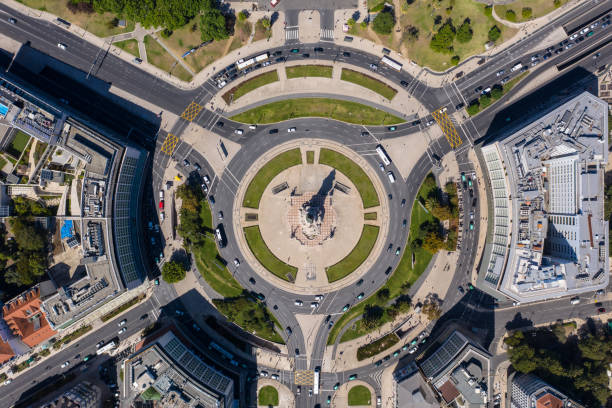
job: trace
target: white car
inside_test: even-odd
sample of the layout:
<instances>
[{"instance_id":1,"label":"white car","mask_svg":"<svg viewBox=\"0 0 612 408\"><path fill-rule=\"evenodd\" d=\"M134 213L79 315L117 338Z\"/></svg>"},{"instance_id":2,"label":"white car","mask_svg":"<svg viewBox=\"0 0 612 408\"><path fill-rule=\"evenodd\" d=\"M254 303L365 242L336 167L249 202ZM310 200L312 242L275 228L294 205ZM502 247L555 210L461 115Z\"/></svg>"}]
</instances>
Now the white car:
<instances>
[{"instance_id":1,"label":"white car","mask_svg":"<svg viewBox=\"0 0 612 408\"><path fill-rule=\"evenodd\" d=\"M268 377L268 372L266 371L261 371L260 374L261 377Z\"/></svg>"},{"instance_id":2,"label":"white car","mask_svg":"<svg viewBox=\"0 0 612 408\"><path fill-rule=\"evenodd\" d=\"M434 122L435 121L431 120L427 122L426 125L427 126L429 127L430 126L434 124Z\"/></svg>"},{"instance_id":3,"label":"white car","mask_svg":"<svg viewBox=\"0 0 612 408\"><path fill-rule=\"evenodd\" d=\"M256 125L252 124L253 125L249 125L249 129L254 130L258 127Z\"/></svg>"},{"instance_id":4,"label":"white car","mask_svg":"<svg viewBox=\"0 0 612 408\"><path fill-rule=\"evenodd\" d=\"M238 267L240 264L240 262L237 257L236 259L235 257L234 261L233 261L235 266Z\"/></svg>"},{"instance_id":5,"label":"white car","mask_svg":"<svg viewBox=\"0 0 612 408\"><path fill-rule=\"evenodd\" d=\"M62 43L59 43L57 44L58 48L59 48L63 50L66 50L67 46L66 45Z\"/></svg>"},{"instance_id":6,"label":"white car","mask_svg":"<svg viewBox=\"0 0 612 408\"><path fill-rule=\"evenodd\" d=\"M505 71L503 70L501 70L497 72L496 76L498 77L504 74Z\"/></svg>"},{"instance_id":7,"label":"white car","mask_svg":"<svg viewBox=\"0 0 612 408\"><path fill-rule=\"evenodd\" d=\"M414 347L411 347L408 351L409 354L413 354L417 351L417 347L416 346L412 346Z\"/></svg>"},{"instance_id":8,"label":"white car","mask_svg":"<svg viewBox=\"0 0 612 408\"><path fill-rule=\"evenodd\" d=\"M319 303L317 302L311 302L310 307L314 309L318 307L319 305Z\"/></svg>"},{"instance_id":9,"label":"white car","mask_svg":"<svg viewBox=\"0 0 612 408\"><path fill-rule=\"evenodd\" d=\"M12 381L12 379L8 379L4 381L4 385L9 385Z\"/></svg>"},{"instance_id":10,"label":"white car","mask_svg":"<svg viewBox=\"0 0 612 408\"><path fill-rule=\"evenodd\" d=\"M278 380L279 378L280 377L276 374L274 374L269 377L274 380Z\"/></svg>"},{"instance_id":11,"label":"white car","mask_svg":"<svg viewBox=\"0 0 612 408\"><path fill-rule=\"evenodd\" d=\"M124 326L122 329L118 331L118 334L122 334L126 332L127 330L126 326L125 328Z\"/></svg>"},{"instance_id":12,"label":"white car","mask_svg":"<svg viewBox=\"0 0 612 408\"><path fill-rule=\"evenodd\" d=\"M294 127L290 127L292 128L288 128L288 132L291 133L295 132L296 130L296 128Z\"/></svg>"},{"instance_id":13,"label":"white car","mask_svg":"<svg viewBox=\"0 0 612 408\"><path fill-rule=\"evenodd\" d=\"M124 319L118 323L118 326L122 326L126 324L128 322L126 321L128 320Z\"/></svg>"},{"instance_id":14,"label":"white car","mask_svg":"<svg viewBox=\"0 0 612 408\"><path fill-rule=\"evenodd\" d=\"M571 40L575 40L578 36L579 34L577 33L572 34L569 38Z\"/></svg>"},{"instance_id":15,"label":"white car","mask_svg":"<svg viewBox=\"0 0 612 408\"><path fill-rule=\"evenodd\" d=\"M316 295L314 299L316 300L314 301L320 301L322 300L324 296L322 295Z\"/></svg>"},{"instance_id":16,"label":"white car","mask_svg":"<svg viewBox=\"0 0 612 408\"><path fill-rule=\"evenodd\" d=\"M377 71L378 67L376 64L370 64L369 67L372 71Z\"/></svg>"},{"instance_id":17,"label":"white car","mask_svg":"<svg viewBox=\"0 0 612 408\"><path fill-rule=\"evenodd\" d=\"M297 306L302 306L303 304L303 302L302 301L298 299L299 300L295 300L294 304Z\"/></svg>"},{"instance_id":18,"label":"white car","mask_svg":"<svg viewBox=\"0 0 612 408\"><path fill-rule=\"evenodd\" d=\"M64 362L61 366L61 368L63 368L67 367L70 363L71 362L68 361Z\"/></svg>"},{"instance_id":19,"label":"white car","mask_svg":"<svg viewBox=\"0 0 612 408\"><path fill-rule=\"evenodd\" d=\"M233 132L236 134L241 135L243 134L243 130L241 129L237 129Z\"/></svg>"}]
</instances>

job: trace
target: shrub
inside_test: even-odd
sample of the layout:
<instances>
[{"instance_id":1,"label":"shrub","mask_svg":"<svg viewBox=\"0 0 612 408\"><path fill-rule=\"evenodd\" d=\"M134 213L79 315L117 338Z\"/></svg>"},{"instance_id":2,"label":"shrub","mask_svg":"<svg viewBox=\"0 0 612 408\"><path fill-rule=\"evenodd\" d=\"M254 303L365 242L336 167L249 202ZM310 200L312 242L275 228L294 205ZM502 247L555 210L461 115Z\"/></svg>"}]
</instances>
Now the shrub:
<instances>
[{"instance_id":1,"label":"shrub","mask_svg":"<svg viewBox=\"0 0 612 408\"><path fill-rule=\"evenodd\" d=\"M456 36L458 41L462 43L466 43L470 41L472 39L473 33L473 32L470 25L470 21L469 19L465 19L461 26L458 28Z\"/></svg>"},{"instance_id":2,"label":"shrub","mask_svg":"<svg viewBox=\"0 0 612 408\"><path fill-rule=\"evenodd\" d=\"M349 18L347 22L347 25L351 27L355 25L356 22L355 21L353 18Z\"/></svg>"},{"instance_id":3,"label":"shrub","mask_svg":"<svg viewBox=\"0 0 612 408\"><path fill-rule=\"evenodd\" d=\"M491 91L491 97L495 100L499 99L503 94L503 89L501 86L497 86L497 85L493 87Z\"/></svg>"},{"instance_id":4,"label":"shrub","mask_svg":"<svg viewBox=\"0 0 612 408\"><path fill-rule=\"evenodd\" d=\"M409 25L404 28L404 32L402 36L403 41L408 41L413 42L419 39L419 32L418 28L414 26Z\"/></svg>"},{"instance_id":5,"label":"shrub","mask_svg":"<svg viewBox=\"0 0 612 408\"><path fill-rule=\"evenodd\" d=\"M360 24L360 26L362 29L366 29L367 27L367 23L366 21L362 21Z\"/></svg>"},{"instance_id":6,"label":"shrub","mask_svg":"<svg viewBox=\"0 0 612 408\"><path fill-rule=\"evenodd\" d=\"M490 17L492 17L492 5L486 5L484 8L484 12L485 16Z\"/></svg>"},{"instance_id":7,"label":"shrub","mask_svg":"<svg viewBox=\"0 0 612 408\"><path fill-rule=\"evenodd\" d=\"M452 24L452 20L448 19L440 28L436 34L431 38L430 46L433 50L437 52L448 53L452 52L452 45L455 35L455 30Z\"/></svg>"},{"instance_id":8,"label":"shrub","mask_svg":"<svg viewBox=\"0 0 612 408\"><path fill-rule=\"evenodd\" d=\"M372 28L376 33L381 34L391 34L395 22L393 13L390 11L383 11L378 14L373 21Z\"/></svg>"},{"instance_id":9,"label":"shrub","mask_svg":"<svg viewBox=\"0 0 612 408\"><path fill-rule=\"evenodd\" d=\"M456 55L451 58L451 63L454 67L455 66L459 63L460 59L461 58L457 55Z\"/></svg>"},{"instance_id":10,"label":"shrub","mask_svg":"<svg viewBox=\"0 0 612 408\"><path fill-rule=\"evenodd\" d=\"M243 10L238 13L238 20L241 22L245 21L248 17L248 16L247 12Z\"/></svg>"},{"instance_id":11,"label":"shrub","mask_svg":"<svg viewBox=\"0 0 612 408\"><path fill-rule=\"evenodd\" d=\"M506 21L507 20L513 22L517 21L516 20L516 14L512 9L508 9L505 14Z\"/></svg>"},{"instance_id":12,"label":"shrub","mask_svg":"<svg viewBox=\"0 0 612 408\"><path fill-rule=\"evenodd\" d=\"M523 9L522 7L522 15L523 19L529 19L531 18L533 13L532 14L532 9L528 7L524 7Z\"/></svg>"},{"instance_id":13,"label":"shrub","mask_svg":"<svg viewBox=\"0 0 612 408\"><path fill-rule=\"evenodd\" d=\"M561 6L561 0L554 0L554 7L557 8Z\"/></svg>"},{"instance_id":14,"label":"shrub","mask_svg":"<svg viewBox=\"0 0 612 408\"><path fill-rule=\"evenodd\" d=\"M173 31L166 28L160 32L160 36L165 39L169 38L172 35Z\"/></svg>"},{"instance_id":15,"label":"shrub","mask_svg":"<svg viewBox=\"0 0 612 408\"><path fill-rule=\"evenodd\" d=\"M480 105L479 105L478 101L474 101L469 105L467 106L466 110L469 115L474 115L478 113L480 109Z\"/></svg>"},{"instance_id":16,"label":"shrub","mask_svg":"<svg viewBox=\"0 0 612 408\"><path fill-rule=\"evenodd\" d=\"M492 102L491 96L488 94L483 94L479 99L480 105L484 108L488 107Z\"/></svg>"},{"instance_id":17,"label":"shrub","mask_svg":"<svg viewBox=\"0 0 612 408\"><path fill-rule=\"evenodd\" d=\"M488 33L488 37L490 41L494 42L498 40L501 35L501 31L496 25L492 27L491 28Z\"/></svg>"}]
</instances>

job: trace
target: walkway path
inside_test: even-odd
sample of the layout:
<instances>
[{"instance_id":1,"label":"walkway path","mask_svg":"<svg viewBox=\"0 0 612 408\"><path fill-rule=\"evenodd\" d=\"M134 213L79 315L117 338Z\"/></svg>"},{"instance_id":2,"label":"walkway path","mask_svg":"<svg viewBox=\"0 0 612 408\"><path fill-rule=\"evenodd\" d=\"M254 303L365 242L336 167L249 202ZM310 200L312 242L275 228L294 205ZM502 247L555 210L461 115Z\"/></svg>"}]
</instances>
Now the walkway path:
<instances>
[{"instance_id":1,"label":"walkway path","mask_svg":"<svg viewBox=\"0 0 612 408\"><path fill-rule=\"evenodd\" d=\"M171 49L167 47L165 43L158 38L156 34L152 34L152 36L165 50L165 51L175 59L176 63L180 64L184 69L192 75L195 75L195 73L187 63L181 58L175 55ZM140 50L140 46L139 44L139 48Z\"/></svg>"}]
</instances>

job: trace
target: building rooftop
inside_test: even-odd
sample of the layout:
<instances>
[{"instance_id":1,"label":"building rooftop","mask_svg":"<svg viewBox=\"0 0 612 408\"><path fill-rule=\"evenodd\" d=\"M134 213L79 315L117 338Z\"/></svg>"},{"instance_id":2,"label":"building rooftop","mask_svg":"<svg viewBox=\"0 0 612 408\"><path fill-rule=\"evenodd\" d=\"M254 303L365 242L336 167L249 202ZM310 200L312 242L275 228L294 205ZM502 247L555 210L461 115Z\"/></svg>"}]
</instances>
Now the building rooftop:
<instances>
[{"instance_id":1,"label":"building rooftop","mask_svg":"<svg viewBox=\"0 0 612 408\"><path fill-rule=\"evenodd\" d=\"M8 302L3 307L3 317L7 325L14 335L20 338L23 343L30 347L34 347L56 334L49 324L47 320L44 312L41 308L41 301L38 285Z\"/></svg>"},{"instance_id":2,"label":"building rooftop","mask_svg":"<svg viewBox=\"0 0 612 408\"><path fill-rule=\"evenodd\" d=\"M419 371L415 362L411 361L408 365L399 370L393 375L396 382L396 406L404 408L438 408L439 405L431 388L427 383Z\"/></svg>"},{"instance_id":3,"label":"building rooftop","mask_svg":"<svg viewBox=\"0 0 612 408\"><path fill-rule=\"evenodd\" d=\"M484 269L484 282L509 297L521 302L535 301L604 288L608 283L608 223L604 218L604 177L607 160L607 104L586 92L550 111L504 139L483 147L482 152L488 173L490 191L493 207L493 228L488 237Z\"/></svg>"}]
</instances>

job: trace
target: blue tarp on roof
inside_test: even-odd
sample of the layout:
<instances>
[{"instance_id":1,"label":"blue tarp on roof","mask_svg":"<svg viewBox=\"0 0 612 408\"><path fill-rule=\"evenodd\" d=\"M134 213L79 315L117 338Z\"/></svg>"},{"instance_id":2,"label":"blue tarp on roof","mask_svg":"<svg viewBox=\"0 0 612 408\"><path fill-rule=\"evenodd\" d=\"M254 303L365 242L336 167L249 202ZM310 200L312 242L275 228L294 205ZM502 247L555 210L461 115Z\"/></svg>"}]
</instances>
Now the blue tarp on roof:
<instances>
[{"instance_id":1,"label":"blue tarp on roof","mask_svg":"<svg viewBox=\"0 0 612 408\"><path fill-rule=\"evenodd\" d=\"M71 220L66 220L61 228L61 240L65 239L70 238L72 237L74 233L73 226L73 221Z\"/></svg>"}]
</instances>

